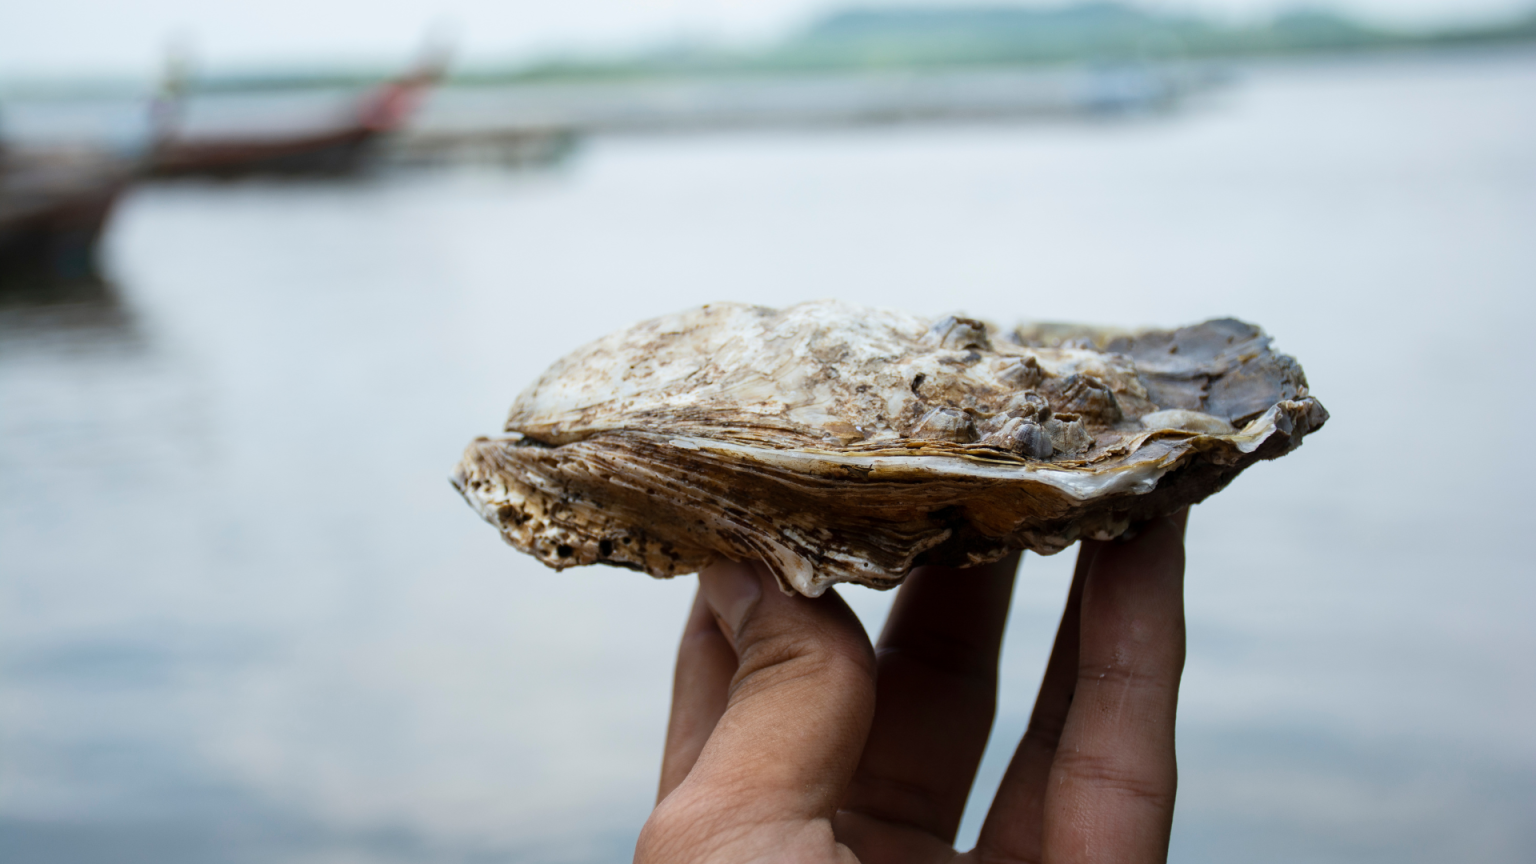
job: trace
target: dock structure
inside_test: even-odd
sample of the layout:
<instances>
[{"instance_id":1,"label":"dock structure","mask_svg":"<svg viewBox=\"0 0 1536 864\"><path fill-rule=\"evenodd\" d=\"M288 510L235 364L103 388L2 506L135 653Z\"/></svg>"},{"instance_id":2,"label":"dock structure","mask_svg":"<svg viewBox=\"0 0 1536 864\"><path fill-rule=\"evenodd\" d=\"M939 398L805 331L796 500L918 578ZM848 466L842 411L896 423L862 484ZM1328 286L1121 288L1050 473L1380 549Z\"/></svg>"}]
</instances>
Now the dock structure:
<instances>
[{"instance_id":1,"label":"dock structure","mask_svg":"<svg viewBox=\"0 0 1536 864\"><path fill-rule=\"evenodd\" d=\"M474 164L516 168L554 164L569 154L581 137L576 129L568 127L509 124L456 129L415 129L396 134L384 146L379 156L385 163L406 167L438 167L459 164Z\"/></svg>"},{"instance_id":2,"label":"dock structure","mask_svg":"<svg viewBox=\"0 0 1536 864\"><path fill-rule=\"evenodd\" d=\"M408 164L439 164L463 161L523 165L559 160L579 140L591 136L789 129L802 130L916 123L1046 121L1148 115L1172 110L1223 80L1211 71L1142 66L1123 66L1087 69L954 71L885 75L764 76L443 88L416 122L393 137L385 158Z\"/></svg>"}]
</instances>

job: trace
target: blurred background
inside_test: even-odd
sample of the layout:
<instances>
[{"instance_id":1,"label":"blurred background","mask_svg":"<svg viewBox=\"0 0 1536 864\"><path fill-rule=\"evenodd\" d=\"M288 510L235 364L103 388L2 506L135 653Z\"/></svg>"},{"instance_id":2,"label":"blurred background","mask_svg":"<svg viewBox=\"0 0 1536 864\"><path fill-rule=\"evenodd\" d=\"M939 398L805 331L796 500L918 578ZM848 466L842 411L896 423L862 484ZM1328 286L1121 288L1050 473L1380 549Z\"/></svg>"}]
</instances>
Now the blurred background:
<instances>
[{"instance_id":1,"label":"blurred background","mask_svg":"<svg viewBox=\"0 0 1536 864\"><path fill-rule=\"evenodd\" d=\"M0 861L23 862L625 862L653 800L675 645L694 586L600 567L557 574L508 549L445 479L469 438L496 431L513 396L562 353L635 320L715 300L781 305L824 296L933 314L1171 326L1229 314L1264 325L1303 365L1333 420L1294 455L1255 467L1193 514L1189 538L1189 654L1178 730L1182 779L1171 856L1175 862L1530 862L1536 858L1536 584L1521 538L1532 526L1533 462L1507 433L1536 426L1526 368L1536 291L1536 9L1526 0L1342 0L1303 7L1265 0L1096 3L574 0L559 4L465 0L277 0L240 6L175 0L0 0ZM999 717L960 840L969 843L1027 718L1070 578L1071 553L1025 559L1006 638ZM854 587L842 592L875 629L893 597Z\"/></svg>"}]
</instances>

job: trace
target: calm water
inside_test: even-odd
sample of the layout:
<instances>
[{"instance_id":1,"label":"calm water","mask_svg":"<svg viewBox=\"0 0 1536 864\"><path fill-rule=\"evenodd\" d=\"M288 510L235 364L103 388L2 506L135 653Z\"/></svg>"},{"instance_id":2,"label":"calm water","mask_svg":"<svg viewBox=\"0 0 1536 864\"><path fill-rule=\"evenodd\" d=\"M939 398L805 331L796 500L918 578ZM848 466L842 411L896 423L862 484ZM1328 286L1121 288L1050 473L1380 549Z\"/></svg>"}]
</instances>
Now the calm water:
<instances>
[{"instance_id":1,"label":"calm water","mask_svg":"<svg viewBox=\"0 0 1536 864\"><path fill-rule=\"evenodd\" d=\"M469 437L496 429L514 393L563 351L643 316L723 298L778 305L825 296L932 312L1172 325L1228 313L1263 323L1301 361L1334 420L1291 458L1254 468L1191 520L1189 654L1180 721L1181 786L1173 859L1183 862L1521 862L1536 859L1536 592L1528 548L1536 476L1522 434L1535 426L1526 361L1536 298L1536 56L1268 69L1195 113L1134 122L772 136L601 140L555 174L435 173L340 185L171 186L137 191L112 227L108 254L121 299L116 307L0 316L0 852L6 862L590 862L626 860L653 793L674 645L693 586L600 568L556 575L508 549L451 491L445 476ZM1007 641L1000 718L964 835L973 833L1029 710L1069 575L1071 553L1026 561ZM847 591L865 619L878 624L891 596Z\"/></svg>"}]
</instances>

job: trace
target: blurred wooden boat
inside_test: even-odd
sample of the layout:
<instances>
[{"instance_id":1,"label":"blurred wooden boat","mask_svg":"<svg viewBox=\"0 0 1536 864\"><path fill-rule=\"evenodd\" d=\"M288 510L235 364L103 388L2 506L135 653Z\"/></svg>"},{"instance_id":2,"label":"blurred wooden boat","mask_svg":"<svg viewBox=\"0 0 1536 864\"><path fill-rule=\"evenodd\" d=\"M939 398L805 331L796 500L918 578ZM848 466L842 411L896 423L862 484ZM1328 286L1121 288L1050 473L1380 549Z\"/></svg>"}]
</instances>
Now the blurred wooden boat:
<instances>
[{"instance_id":1,"label":"blurred wooden boat","mask_svg":"<svg viewBox=\"0 0 1536 864\"><path fill-rule=\"evenodd\" d=\"M181 137L173 133L158 147L150 165L149 176L162 178L191 177L230 179L253 176L287 176L310 177L341 176L358 172L367 166L383 137L403 126L443 69L440 63L425 63L412 73L373 89L355 104L348 117L333 127L307 133L267 136L252 134L223 137Z\"/></svg>"},{"instance_id":2,"label":"blurred wooden boat","mask_svg":"<svg viewBox=\"0 0 1536 864\"><path fill-rule=\"evenodd\" d=\"M134 178L136 165L98 152L0 153L0 290L11 291L99 280L94 250L115 204Z\"/></svg>"}]
</instances>

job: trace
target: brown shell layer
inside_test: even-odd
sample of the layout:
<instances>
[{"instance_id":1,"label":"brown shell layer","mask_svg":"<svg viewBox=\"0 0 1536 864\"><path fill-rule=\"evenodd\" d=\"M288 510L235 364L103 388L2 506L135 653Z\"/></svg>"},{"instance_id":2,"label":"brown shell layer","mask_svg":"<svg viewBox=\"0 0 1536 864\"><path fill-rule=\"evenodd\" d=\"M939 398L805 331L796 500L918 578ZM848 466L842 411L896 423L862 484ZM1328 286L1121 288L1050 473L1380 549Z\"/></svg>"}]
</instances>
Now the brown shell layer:
<instances>
[{"instance_id":1,"label":"brown shell layer","mask_svg":"<svg viewBox=\"0 0 1536 864\"><path fill-rule=\"evenodd\" d=\"M1052 554L1082 537L1113 539L1135 523L1204 500L1253 462L1282 456L1328 419L1294 360L1269 349L1270 338L1251 325L1226 318L1172 331L1130 333L1041 324L1004 332L981 321L951 317L934 322L897 312L818 301L781 310L721 303L645 322L587 345L558 362L515 401L503 437L475 439L454 474L454 484L509 543L557 569L601 562L667 577L696 571L720 556L764 559L786 587L814 597L838 581L890 588L919 563L976 565L1021 548Z\"/></svg>"}]
</instances>

